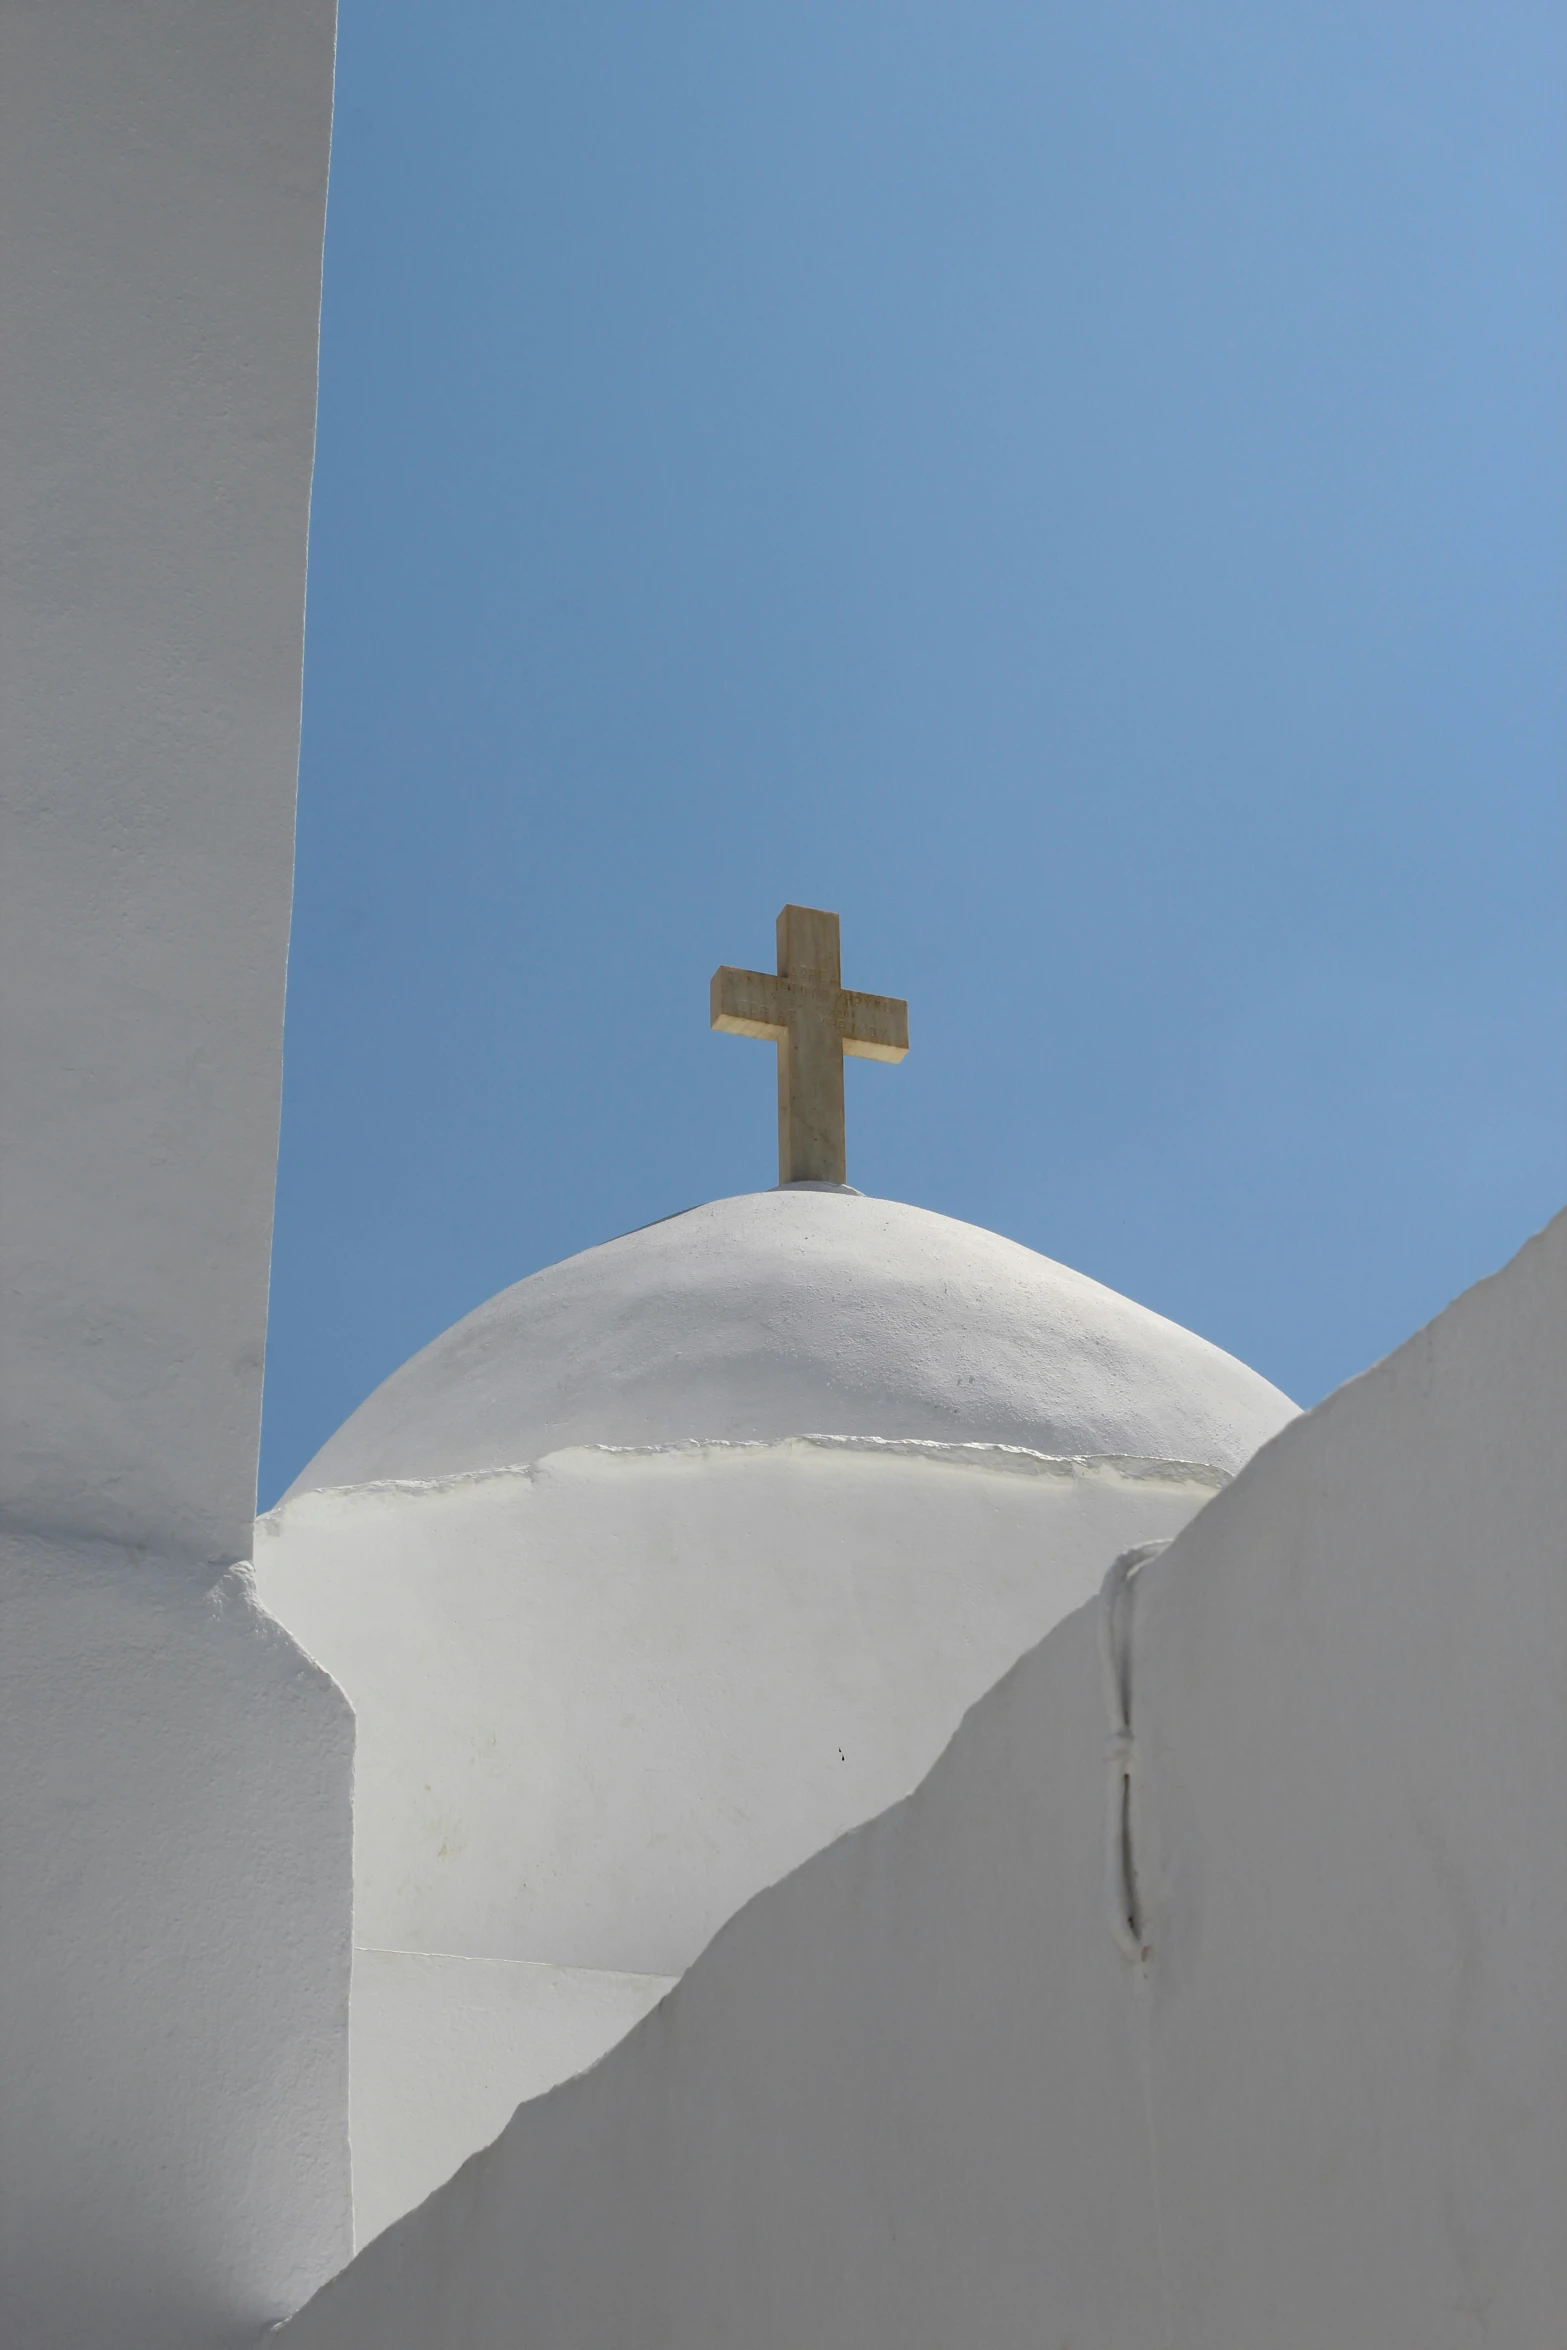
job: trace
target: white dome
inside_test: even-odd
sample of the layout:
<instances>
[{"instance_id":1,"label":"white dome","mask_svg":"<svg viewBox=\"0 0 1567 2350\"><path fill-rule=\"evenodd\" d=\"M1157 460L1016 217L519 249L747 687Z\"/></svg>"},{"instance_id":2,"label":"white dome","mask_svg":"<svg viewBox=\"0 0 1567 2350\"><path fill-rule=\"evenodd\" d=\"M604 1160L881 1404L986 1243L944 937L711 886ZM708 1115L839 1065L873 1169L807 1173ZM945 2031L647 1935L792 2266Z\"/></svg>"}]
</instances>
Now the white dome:
<instances>
[{"instance_id":1,"label":"white dome","mask_svg":"<svg viewBox=\"0 0 1567 2350\"><path fill-rule=\"evenodd\" d=\"M1092 1596L1119 1550L1174 1536L1295 1408L1277 1390L1219 1349L1071 1271L992 1233L900 1203L803 1186L714 1202L584 1253L505 1290L404 1366L344 1425L256 1533L258 1595L341 1684L356 1710L353 2123L358 2227L371 2232L420 2199L511 2110L609 2046L752 1894L917 1786L969 1707L1031 1645Z\"/></svg>"},{"instance_id":2,"label":"white dome","mask_svg":"<svg viewBox=\"0 0 1567 2350\"><path fill-rule=\"evenodd\" d=\"M994 1233L912 1206L834 1190L798 1187L717 1200L604 1244L526 1278L468 1315L392 1375L321 1449L291 1492L528 1464L569 1445L649 1446L691 1439L770 1440L807 1433L1010 1444L1053 1455L1115 1455L1206 1463L1234 1473L1297 1409L1279 1390L1224 1351L1077 1273Z\"/></svg>"}]
</instances>

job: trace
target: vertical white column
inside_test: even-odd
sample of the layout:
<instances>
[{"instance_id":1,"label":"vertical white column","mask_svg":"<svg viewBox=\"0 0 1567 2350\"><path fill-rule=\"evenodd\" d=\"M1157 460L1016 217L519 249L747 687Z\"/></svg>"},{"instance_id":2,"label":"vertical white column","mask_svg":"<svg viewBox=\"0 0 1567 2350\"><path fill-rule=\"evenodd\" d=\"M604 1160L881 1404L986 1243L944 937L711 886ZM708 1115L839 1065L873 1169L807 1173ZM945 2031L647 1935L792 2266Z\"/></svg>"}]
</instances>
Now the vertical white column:
<instances>
[{"instance_id":1,"label":"vertical white column","mask_svg":"<svg viewBox=\"0 0 1567 2350\"><path fill-rule=\"evenodd\" d=\"M0 451L8 516L0 580L0 1077L5 1166L0 1188L0 1722L0 2210L0 2329L10 2341L124 2349L250 2339L347 2254L346 2048L352 1719L339 1692L252 1602L242 1567L250 1551L277 1127L334 26L333 0L67 0L13 5L3 15L0 207L6 222Z\"/></svg>"}]
</instances>

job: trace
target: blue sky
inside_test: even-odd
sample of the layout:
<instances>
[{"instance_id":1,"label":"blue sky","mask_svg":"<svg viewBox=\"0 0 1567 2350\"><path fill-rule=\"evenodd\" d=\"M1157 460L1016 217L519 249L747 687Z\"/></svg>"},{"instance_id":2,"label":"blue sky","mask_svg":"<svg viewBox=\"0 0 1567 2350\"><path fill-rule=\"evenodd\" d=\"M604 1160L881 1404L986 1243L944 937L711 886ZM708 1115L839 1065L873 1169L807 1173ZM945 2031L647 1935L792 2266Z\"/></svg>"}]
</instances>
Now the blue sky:
<instances>
[{"instance_id":1,"label":"blue sky","mask_svg":"<svg viewBox=\"0 0 1567 2350\"><path fill-rule=\"evenodd\" d=\"M848 1066L850 1181L999 1229L1202 1331L1308 1402L1377 1357L1520 1243L1567 1195L1564 901L1566 15L1552 5L936 0L533 5L342 0L310 567L299 843L262 1475L267 1503L380 1378L483 1297L549 1261L694 1202L775 1180L772 1051L706 1030L712 966L771 963L773 915L788 898L842 912L845 983L910 998L909 1060Z\"/></svg>"}]
</instances>

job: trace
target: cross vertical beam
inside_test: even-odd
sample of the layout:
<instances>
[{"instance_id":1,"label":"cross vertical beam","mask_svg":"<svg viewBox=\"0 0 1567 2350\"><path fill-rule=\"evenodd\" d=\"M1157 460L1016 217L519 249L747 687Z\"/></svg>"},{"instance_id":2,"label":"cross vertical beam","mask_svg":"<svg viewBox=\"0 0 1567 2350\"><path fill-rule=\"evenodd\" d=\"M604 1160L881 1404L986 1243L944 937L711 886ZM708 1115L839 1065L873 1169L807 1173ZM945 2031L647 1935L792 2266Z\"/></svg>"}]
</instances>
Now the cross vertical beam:
<instances>
[{"instance_id":1,"label":"cross vertical beam","mask_svg":"<svg viewBox=\"0 0 1567 2350\"><path fill-rule=\"evenodd\" d=\"M778 1049L779 1185L803 1182L845 1183L846 1167L843 1054L896 1062L908 1052L907 1002L845 990L841 984L839 916L824 910L787 905L777 920L777 969L774 975L721 966L711 981L711 1028L774 1042Z\"/></svg>"},{"instance_id":2,"label":"cross vertical beam","mask_svg":"<svg viewBox=\"0 0 1567 2350\"><path fill-rule=\"evenodd\" d=\"M788 904L779 914L776 927L777 976L794 982L792 1015L776 1055L780 1183L810 1180L838 1184L846 1183L846 1138L842 1043L834 1011L841 990L840 923L837 914Z\"/></svg>"}]
</instances>

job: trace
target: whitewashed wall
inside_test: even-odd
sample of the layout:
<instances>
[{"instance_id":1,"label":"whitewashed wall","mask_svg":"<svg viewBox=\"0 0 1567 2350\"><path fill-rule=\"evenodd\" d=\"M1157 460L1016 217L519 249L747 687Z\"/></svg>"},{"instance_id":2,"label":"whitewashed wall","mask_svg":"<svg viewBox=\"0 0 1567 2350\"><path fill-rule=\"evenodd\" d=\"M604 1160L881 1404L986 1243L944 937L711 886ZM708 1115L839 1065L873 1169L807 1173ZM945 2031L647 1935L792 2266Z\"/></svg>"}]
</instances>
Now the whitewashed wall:
<instances>
[{"instance_id":1,"label":"whitewashed wall","mask_svg":"<svg viewBox=\"0 0 1567 2350\"><path fill-rule=\"evenodd\" d=\"M519 2104L588 2069L668 1992L672 1978L529 1962L360 1947L355 1949L351 2021L350 2108L356 2241L363 2245L445 2183L472 2153L499 2137Z\"/></svg>"},{"instance_id":2,"label":"whitewashed wall","mask_svg":"<svg viewBox=\"0 0 1567 2350\"><path fill-rule=\"evenodd\" d=\"M1373 2342L1390 2350L1531 2350L1559 2338L1567 2294L1567 1840L1567 1447L1567 1218L1395 1355L1284 1431L1139 1579L1129 1616L1135 1855L1152 1954L1138 1967L1111 1940L1105 1887L1105 1705L1093 1607L1064 1622L976 1707L917 1793L754 1900L659 2007L590 2074L523 2108L498 2143L370 2247L283 2334L299 2350L610 2350L632 2341L841 2349L1292 2350Z\"/></svg>"},{"instance_id":3,"label":"whitewashed wall","mask_svg":"<svg viewBox=\"0 0 1567 2350\"><path fill-rule=\"evenodd\" d=\"M349 2245L346 2095L351 1718L340 1694L257 1609L236 1566L250 1551L278 1105L334 18L331 1L13 0L0 19L4 542L0 557L0 1134L0 1672L0 2338L31 2350L168 2350L245 2339L335 2265Z\"/></svg>"},{"instance_id":4,"label":"whitewashed wall","mask_svg":"<svg viewBox=\"0 0 1567 2350\"><path fill-rule=\"evenodd\" d=\"M1066 1462L999 1448L797 1439L782 1444L558 1453L528 1472L298 1496L258 1526L256 1572L262 1600L344 1687L358 1717L355 1939L377 1946L669 1975L682 1971L749 1896L918 1784L977 1695L1096 1588L1104 1559L1127 1544L1176 1533L1224 1482L1222 1473L1182 1463Z\"/></svg>"},{"instance_id":5,"label":"whitewashed wall","mask_svg":"<svg viewBox=\"0 0 1567 2350\"><path fill-rule=\"evenodd\" d=\"M1175 2339L1235 2350L1356 2341L1401 2350L1518 2350L1561 2338L1567 2291L1567 1342L1567 1217L1560 1218L1501 1274L1471 1291L1394 1356L1329 1399L1210 1510L1138 1597L1133 1712L1147 1785L1140 1845L1153 1933L1151 2090Z\"/></svg>"},{"instance_id":6,"label":"whitewashed wall","mask_svg":"<svg viewBox=\"0 0 1567 2350\"><path fill-rule=\"evenodd\" d=\"M353 1720L338 1690L255 1603L243 1570L193 1591L189 1568L103 1544L0 1540L0 2062L0 2341L14 2350L174 2350L248 2341L341 2264L352 2246L346 2133Z\"/></svg>"},{"instance_id":7,"label":"whitewashed wall","mask_svg":"<svg viewBox=\"0 0 1567 2350\"><path fill-rule=\"evenodd\" d=\"M0 461L8 504L0 608L4 695L0 971L6 1165L0 1231L7 1309L0 1345L0 1502L28 1523L231 1561L249 1556L264 1336L299 727L305 562L334 29L333 0L213 8L203 0L10 0L0 20L0 193L6 225Z\"/></svg>"},{"instance_id":8,"label":"whitewashed wall","mask_svg":"<svg viewBox=\"0 0 1567 2350\"><path fill-rule=\"evenodd\" d=\"M1127 1544L1175 1534L1226 1480L1185 1463L1052 1459L1005 1446L798 1438L775 1444L567 1449L528 1470L298 1495L258 1525L256 1571L262 1597L352 1698L357 1722L352 2108L357 2233L361 2242L428 2194L503 2126L518 2103L601 2056L753 1893L917 1785L976 1696L1097 1586L1104 1559Z\"/></svg>"}]
</instances>

